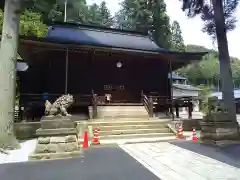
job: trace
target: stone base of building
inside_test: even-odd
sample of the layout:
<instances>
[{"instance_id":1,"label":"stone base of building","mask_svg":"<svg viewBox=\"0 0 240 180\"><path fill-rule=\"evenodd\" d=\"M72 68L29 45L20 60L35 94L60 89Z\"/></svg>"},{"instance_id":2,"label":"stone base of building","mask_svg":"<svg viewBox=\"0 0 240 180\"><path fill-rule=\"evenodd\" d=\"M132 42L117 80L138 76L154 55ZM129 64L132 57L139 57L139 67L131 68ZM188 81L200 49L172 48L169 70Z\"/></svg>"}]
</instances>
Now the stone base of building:
<instances>
[{"instance_id":1,"label":"stone base of building","mask_svg":"<svg viewBox=\"0 0 240 180\"><path fill-rule=\"evenodd\" d=\"M41 160L52 159L69 158L83 155L81 149L78 144L77 134L77 130L75 126L74 122L67 117L44 117L41 121L41 128L36 131L36 135L38 136L37 144L35 150L29 157L30 160Z\"/></svg>"},{"instance_id":2,"label":"stone base of building","mask_svg":"<svg viewBox=\"0 0 240 180\"><path fill-rule=\"evenodd\" d=\"M240 142L240 138L239 127L238 123L230 120L228 115L227 113L217 112L218 113L213 113L206 115L201 123L200 122L201 128L201 140L203 143L210 144L221 145L221 146L238 143Z\"/></svg>"}]
</instances>

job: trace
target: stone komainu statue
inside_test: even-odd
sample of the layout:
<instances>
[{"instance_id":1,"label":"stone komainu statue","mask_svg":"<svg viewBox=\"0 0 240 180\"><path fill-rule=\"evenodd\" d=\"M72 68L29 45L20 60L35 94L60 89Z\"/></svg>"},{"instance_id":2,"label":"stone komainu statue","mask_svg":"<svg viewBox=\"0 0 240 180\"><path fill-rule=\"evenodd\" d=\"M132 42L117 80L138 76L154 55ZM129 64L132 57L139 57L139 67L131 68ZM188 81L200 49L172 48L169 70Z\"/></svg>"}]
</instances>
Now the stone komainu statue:
<instances>
[{"instance_id":1,"label":"stone komainu statue","mask_svg":"<svg viewBox=\"0 0 240 180\"><path fill-rule=\"evenodd\" d=\"M52 104L47 100L46 99L45 106L45 115L48 116L54 116L58 115L71 116L69 113L68 115L67 108L73 104L74 100L73 96L68 94L67 95L63 95L60 97Z\"/></svg>"},{"instance_id":2,"label":"stone komainu statue","mask_svg":"<svg viewBox=\"0 0 240 180\"><path fill-rule=\"evenodd\" d=\"M209 98L208 99L208 105L209 113L214 112L227 112L227 110L223 102L216 97L211 97Z\"/></svg>"}]
</instances>

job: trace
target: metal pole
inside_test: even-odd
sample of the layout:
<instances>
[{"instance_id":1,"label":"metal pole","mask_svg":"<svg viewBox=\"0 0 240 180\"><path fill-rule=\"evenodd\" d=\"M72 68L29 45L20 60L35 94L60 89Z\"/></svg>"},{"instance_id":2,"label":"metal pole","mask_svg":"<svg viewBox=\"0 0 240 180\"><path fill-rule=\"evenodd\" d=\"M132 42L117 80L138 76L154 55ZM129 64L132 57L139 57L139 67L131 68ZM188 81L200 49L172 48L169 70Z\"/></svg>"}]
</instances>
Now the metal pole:
<instances>
[{"instance_id":1,"label":"metal pole","mask_svg":"<svg viewBox=\"0 0 240 180\"><path fill-rule=\"evenodd\" d=\"M66 54L66 60L65 73L65 94L67 94L68 88L68 49L67 47Z\"/></svg>"},{"instance_id":2,"label":"metal pole","mask_svg":"<svg viewBox=\"0 0 240 180\"><path fill-rule=\"evenodd\" d=\"M67 0L65 0L64 5L64 22L67 22Z\"/></svg>"}]
</instances>

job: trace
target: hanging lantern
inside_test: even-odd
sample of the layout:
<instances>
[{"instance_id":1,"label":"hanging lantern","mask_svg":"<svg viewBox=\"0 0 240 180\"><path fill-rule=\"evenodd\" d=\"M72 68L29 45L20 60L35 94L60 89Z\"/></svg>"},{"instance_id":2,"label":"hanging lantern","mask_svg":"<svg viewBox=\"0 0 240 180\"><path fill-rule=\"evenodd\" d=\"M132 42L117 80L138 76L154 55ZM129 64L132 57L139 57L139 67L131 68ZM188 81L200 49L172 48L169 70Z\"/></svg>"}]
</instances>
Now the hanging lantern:
<instances>
[{"instance_id":1,"label":"hanging lantern","mask_svg":"<svg viewBox=\"0 0 240 180\"><path fill-rule=\"evenodd\" d=\"M120 61L116 63L116 65L119 69L120 68L122 67L122 63Z\"/></svg>"}]
</instances>

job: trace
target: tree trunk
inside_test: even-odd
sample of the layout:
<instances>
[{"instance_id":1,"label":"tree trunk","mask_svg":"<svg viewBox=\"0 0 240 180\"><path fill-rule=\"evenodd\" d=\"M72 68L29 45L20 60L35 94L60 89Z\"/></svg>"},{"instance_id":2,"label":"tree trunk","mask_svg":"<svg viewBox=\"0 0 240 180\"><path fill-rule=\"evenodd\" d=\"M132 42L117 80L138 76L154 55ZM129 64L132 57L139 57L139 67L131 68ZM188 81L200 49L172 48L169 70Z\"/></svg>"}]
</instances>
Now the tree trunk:
<instances>
[{"instance_id":1,"label":"tree trunk","mask_svg":"<svg viewBox=\"0 0 240 180\"><path fill-rule=\"evenodd\" d=\"M0 147L3 148L16 149L14 148L20 147L14 135L14 115L16 84L16 63L18 44L19 27L20 17L20 6L21 0L6 0L4 10L4 18L0 53L1 53L0 66L0 103L1 101L0 110Z\"/></svg>"},{"instance_id":2,"label":"tree trunk","mask_svg":"<svg viewBox=\"0 0 240 180\"><path fill-rule=\"evenodd\" d=\"M218 45L219 57L220 67L220 71L221 85L223 100L226 107L229 113L230 117L232 121L236 121L236 109L234 101L234 92L232 76L232 72L230 63L230 59L228 47L228 43L226 33L226 29L224 16L223 9L223 4L222 0L212 0L214 12L214 16L216 28L216 34Z\"/></svg>"}]
</instances>

